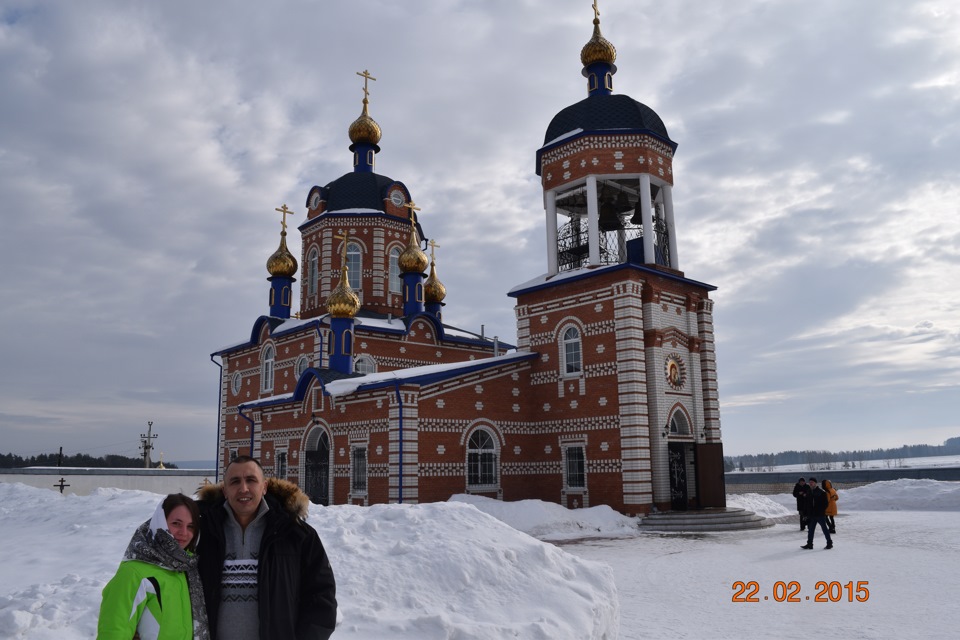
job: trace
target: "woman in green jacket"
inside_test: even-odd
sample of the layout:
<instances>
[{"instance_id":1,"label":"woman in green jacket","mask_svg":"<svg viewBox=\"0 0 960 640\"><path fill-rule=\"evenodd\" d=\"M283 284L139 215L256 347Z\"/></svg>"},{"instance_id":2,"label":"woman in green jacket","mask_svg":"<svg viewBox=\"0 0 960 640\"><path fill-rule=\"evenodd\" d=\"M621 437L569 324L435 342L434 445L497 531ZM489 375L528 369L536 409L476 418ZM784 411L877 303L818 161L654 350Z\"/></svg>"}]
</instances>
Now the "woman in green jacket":
<instances>
[{"instance_id":1,"label":"woman in green jacket","mask_svg":"<svg viewBox=\"0 0 960 640\"><path fill-rule=\"evenodd\" d=\"M195 550L199 529L199 513L196 503L190 498L181 494L170 494L158 506L152 518L141 525L133 535L116 574L104 588L98 623L98 640L130 640L136 636L141 640L210 640Z\"/></svg>"}]
</instances>

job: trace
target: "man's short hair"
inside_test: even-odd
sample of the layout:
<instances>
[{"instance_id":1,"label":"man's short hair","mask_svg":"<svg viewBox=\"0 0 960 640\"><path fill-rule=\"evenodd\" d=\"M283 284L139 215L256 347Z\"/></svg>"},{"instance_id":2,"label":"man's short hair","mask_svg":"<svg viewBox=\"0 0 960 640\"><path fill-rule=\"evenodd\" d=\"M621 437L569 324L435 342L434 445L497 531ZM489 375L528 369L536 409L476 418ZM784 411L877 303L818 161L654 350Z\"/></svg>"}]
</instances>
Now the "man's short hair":
<instances>
[{"instance_id":1,"label":"man's short hair","mask_svg":"<svg viewBox=\"0 0 960 640\"><path fill-rule=\"evenodd\" d=\"M224 470L224 475L226 475L226 472L229 467L234 464L239 464L251 462L255 463L260 470L263 475L263 468L259 460L248 455L240 455L230 461Z\"/></svg>"},{"instance_id":2,"label":"man's short hair","mask_svg":"<svg viewBox=\"0 0 960 640\"><path fill-rule=\"evenodd\" d=\"M817 479L814 477L810 477L809 479L808 477L808 482L817 482Z\"/></svg>"}]
</instances>

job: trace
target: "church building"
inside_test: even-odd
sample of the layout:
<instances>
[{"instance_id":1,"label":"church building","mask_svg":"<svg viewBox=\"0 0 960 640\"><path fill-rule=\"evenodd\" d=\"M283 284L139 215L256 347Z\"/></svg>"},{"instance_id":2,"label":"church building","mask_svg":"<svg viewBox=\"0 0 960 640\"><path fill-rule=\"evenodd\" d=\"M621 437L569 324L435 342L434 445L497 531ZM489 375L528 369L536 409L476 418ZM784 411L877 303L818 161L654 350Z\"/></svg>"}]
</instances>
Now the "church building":
<instances>
[{"instance_id":1,"label":"church building","mask_svg":"<svg viewBox=\"0 0 960 640\"><path fill-rule=\"evenodd\" d=\"M588 96L558 113L549 124L535 162L545 202L546 272L512 288L517 324L516 346L446 324L442 316L446 291L438 276L434 250L407 185L374 171L382 130L369 113L369 73L365 71L362 112L349 128L354 170L307 193L299 262L286 245L288 207L282 206L280 244L267 261L269 312L254 321L249 337L212 355L221 367L217 475L234 456L249 453L260 460L267 474L296 482L319 504L423 503L466 492L502 500L541 499L574 508L605 504L625 514L725 506L725 498L710 285L687 278L680 267L674 209L672 159L677 147L656 112L626 95L613 94L616 50L602 35L595 3L592 36L580 53ZM290 312L299 271L299 314Z\"/></svg>"}]
</instances>

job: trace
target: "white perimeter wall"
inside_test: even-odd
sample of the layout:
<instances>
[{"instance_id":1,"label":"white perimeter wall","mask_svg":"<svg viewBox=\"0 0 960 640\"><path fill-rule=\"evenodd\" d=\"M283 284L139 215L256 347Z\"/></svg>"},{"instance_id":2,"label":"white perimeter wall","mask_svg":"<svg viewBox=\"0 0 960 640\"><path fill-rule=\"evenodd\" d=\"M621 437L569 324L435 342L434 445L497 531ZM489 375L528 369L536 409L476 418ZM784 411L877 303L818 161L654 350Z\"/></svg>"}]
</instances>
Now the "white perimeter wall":
<instances>
[{"instance_id":1,"label":"white perimeter wall","mask_svg":"<svg viewBox=\"0 0 960 640\"><path fill-rule=\"evenodd\" d=\"M61 477L66 485L63 490L63 494L88 495L98 488L114 488L146 491L159 494L180 493L192 496L205 481L215 482L215 470L147 469L105 469L65 468L54 468L0 469L0 483L21 483L30 486L58 491Z\"/></svg>"}]
</instances>

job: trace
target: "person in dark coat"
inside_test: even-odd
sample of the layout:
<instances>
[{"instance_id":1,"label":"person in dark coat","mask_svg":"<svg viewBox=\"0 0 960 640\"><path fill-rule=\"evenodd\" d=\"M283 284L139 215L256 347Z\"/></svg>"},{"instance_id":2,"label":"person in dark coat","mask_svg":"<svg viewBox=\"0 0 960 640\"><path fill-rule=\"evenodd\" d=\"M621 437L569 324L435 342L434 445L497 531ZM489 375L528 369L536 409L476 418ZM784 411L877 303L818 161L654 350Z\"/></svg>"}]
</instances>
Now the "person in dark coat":
<instances>
[{"instance_id":1,"label":"person in dark coat","mask_svg":"<svg viewBox=\"0 0 960 640\"><path fill-rule=\"evenodd\" d=\"M827 542L825 549L832 549L833 545L831 536L827 525L825 513L828 503L828 498L826 493L818 487L816 478L811 477L807 480L809 488L805 503L808 527L807 544L800 548L805 549L813 549L813 540L816 527L819 523Z\"/></svg>"},{"instance_id":2,"label":"person in dark coat","mask_svg":"<svg viewBox=\"0 0 960 640\"><path fill-rule=\"evenodd\" d=\"M806 508L805 506L807 494L809 488L804 478L800 477L793 490L793 495L796 499L797 510L799 514L800 524L800 529L801 531L805 530L807 523L805 512Z\"/></svg>"},{"instance_id":3,"label":"person in dark coat","mask_svg":"<svg viewBox=\"0 0 960 640\"><path fill-rule=\"evenodd\" d=\"M227 466L222 484L204 486L197 492L200 509L199 570L203 584L211 635L216 640L325 640L335 631L337 614L335 578L328 558L317 533L305 520L310 500L295 484L274 478L266 479L258 460L241 455Z\"/></svg>"}]
</instances>

